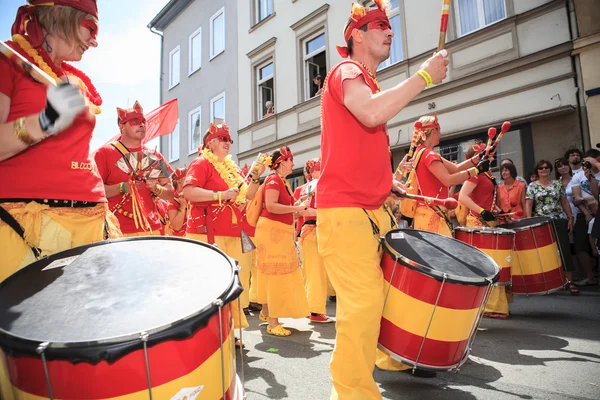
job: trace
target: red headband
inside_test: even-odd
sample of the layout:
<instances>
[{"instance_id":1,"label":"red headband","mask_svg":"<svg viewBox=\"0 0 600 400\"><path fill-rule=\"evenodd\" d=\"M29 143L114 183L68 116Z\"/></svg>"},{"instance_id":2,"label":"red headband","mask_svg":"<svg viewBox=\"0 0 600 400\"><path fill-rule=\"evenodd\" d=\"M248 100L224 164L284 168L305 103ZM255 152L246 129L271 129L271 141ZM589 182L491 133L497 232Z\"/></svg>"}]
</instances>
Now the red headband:
<instances>
[{"instance_id":1,"label":"red headband","mask_svg":"<svg viewBox=\"0 0 600 400\"><path fill-rule=\"evenodd\" d=\"M288 146L286 146L279 149L280 153L279 157L277 159L273 160L271 165L270 168L272 170L276 169L277 167L280 163L289 159L293 159L293 155L291 151Z\"/></svg>"},{"instance_id":2,"label":"red headband","mask_svg":"<svg viewBox=\"0 0 600 400\"><path fill-rule=\"evenodd\" d=\"M390 25L390 24L387 14L388 1L384 0L374 0L378 8L368 10L362 5L357 3L353 3L350 17L351 21L344 31L344 38L346 43L348 43L354 29L359 29L371 22L378 21L383 21ZM349 54L347 46L336 46L337 51L343 58L347 58Z\"/></svg>"},{"instance_id":3,"label":"red headband","mask_svg":"<svg viewBox=\"0 0 600 400\"><path fill-rule=\"evenodd\" d=\"M146 120L143 114L143 110L141 106L137 100L134 104L133 108L129 109L122 109L117 107L118 121L119 125L123 125L128 122L134 119L140 119L145 122Z\"/></svg>"},{"instance_id":4,"label":"red headband","mask_svg":"<svg viewBox=\"0 0 600 400\"><path fill-rule=\"evenodd\" d=\"M319 158L314 158L316 159L311 159L306 162L305 167L305 172L309 173L305 176L308 181L312 180L312 173L316 171L320 171L321 167L321 163Z\"/></svg>"},{"instance_id":5,"label":"red headband","mask_svg":"<svg viewBox=\"0 0 600 400\"><path fill-rule=\"evenodd\" d=\"M43 30L37 18L36 9L37 6L67 6L72 7L89 14L98 19L98 10L96 0L56 0L52 1L44 0L33 0L31 5L23 5L17 10L17 14L11 30L11 35L19 34L23 36L27 35L31 44L34 48L38 47L42 44L44 37Z\"/></svg>"},{"instance_id":6,"label":"red headband","mask_svg":"<svg viewBox=\"0 0 600 400\"><path fill-rule=\"evenodd\" d=\"M231 142L231 137L229 131L228 126L224 123L218 126L211 123L209 127L209 134L206 138L203 144L202 149L206 148L208 144L212 139L220 137L227 137Z\"/></svg>"},{"instance_id":7,"label":"red headband","mask_svg":"<svg viewBox=\"0 0 600 400\"><path fill-rule=\"evenodd\" d=\"M177 181L181 179L185 178L186 172L186 168L176 168L171 175L171 177L173 181Z\"/></svg>"}]
</instances>

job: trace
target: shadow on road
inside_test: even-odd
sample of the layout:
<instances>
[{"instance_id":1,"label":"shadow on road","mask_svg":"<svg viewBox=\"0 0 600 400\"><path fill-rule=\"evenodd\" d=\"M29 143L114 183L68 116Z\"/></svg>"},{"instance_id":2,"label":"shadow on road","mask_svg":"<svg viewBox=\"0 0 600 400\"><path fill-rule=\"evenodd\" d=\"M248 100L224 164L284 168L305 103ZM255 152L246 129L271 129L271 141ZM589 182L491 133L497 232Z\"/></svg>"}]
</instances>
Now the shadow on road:
<instances>
[{"instance_id":1,"label":"shadow on road","mask_svg":"<svg viewBox=\"0 0 600 400\"><path fill-rule=\"evenodd\" d=\"M258 357L251 357L244 355L244 367L245 381L248 382L257 379L263 380L268 386L266 390L266 398L273 399L283 399L288 398L287 387L279 383L275 377L275 374L270 370L263 368L254 367L252 363L262 359ZM260 396L264 397L264 394L252 391L247 389L247 392L255 394L253 395L249 395L248 398L256 398ZM238 368L238 374L239 372L239 366Z\"/></svg>"}]
</instances>

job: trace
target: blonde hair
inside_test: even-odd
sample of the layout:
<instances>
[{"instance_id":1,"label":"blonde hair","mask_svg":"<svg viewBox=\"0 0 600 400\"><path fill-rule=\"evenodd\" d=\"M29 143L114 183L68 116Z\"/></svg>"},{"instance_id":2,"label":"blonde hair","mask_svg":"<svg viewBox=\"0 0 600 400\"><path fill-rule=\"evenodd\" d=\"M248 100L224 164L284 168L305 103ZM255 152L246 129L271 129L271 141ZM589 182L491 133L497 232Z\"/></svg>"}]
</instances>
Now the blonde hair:
<instances>
[{"instance_id":1,"label":"blonde hair","mask_svg":"<svg viewBox=\"0 0 600 400\"><path fill-rule=\"evenodd\" d=\"M429 128L420 130L421 134L417 137L417 141L416 144L419 145L423 144L428 137L430 136L433 131L433 128ZM437 116L433 115L425 115L427 116L423 116L417 121L419 122L424 126L437 122Z\"/></svg>"},{"instance_id":2,"label":"blonde hair","mask_svg":"<svg viewBox=\"0 0 600 400\"><path fill-rule=\"evenodd\" d=\"M65 6L36 6L36 12L39 23L42 28L51 34L59 36L69 44L73 46L81 45L85 46L86 44L81 35L80 28L80 23L84 18L93 21L98 25L98 20L92 15L73 7ZM34 0L28 0L30 4Z\"/></svg>"}]
</instances>

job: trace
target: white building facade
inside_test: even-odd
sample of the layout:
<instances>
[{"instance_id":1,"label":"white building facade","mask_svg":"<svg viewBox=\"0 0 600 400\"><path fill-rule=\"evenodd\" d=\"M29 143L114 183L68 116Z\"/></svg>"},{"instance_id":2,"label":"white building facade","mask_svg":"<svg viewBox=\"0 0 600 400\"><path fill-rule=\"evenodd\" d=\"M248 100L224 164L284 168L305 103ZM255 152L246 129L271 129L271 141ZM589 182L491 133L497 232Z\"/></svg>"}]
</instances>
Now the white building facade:
<instances>
[{"instance_id":1,"label":"white building facade","mask_svg":"<svg viewBox=\"0 0 600 400\"><path fill-rule=\"evenodd\" d=\"M486 139L488 126L498 126L505 120L511 121L513 128L504 138L498 152L500 159L511 158L521 175L527 175L539 159L555 160L571 147L589 146L589 136L584 140L577 89L576 72L572 58L573 40L568 0L453 0L446 45L450 53L449 77L440 85L427 89L387 124L395 163L399 162L410 144L414 121L423 115L434 113L438 115L442 128L442 140L439 150L446 158L462 160L473 139ZM317 75L323 76L341 59L334 46L343 44L343 28L350 13L352 0L247 0L238 3L239 161L250 164L259 152L270 151L287 144L294 153L298 177L295 184L302 183L300 170L307 159L320 156L320 100L313 78ZM380 65L377 74L382 89L393 87L415 73L437 46L442 2L438 0L392 0L389 16L395 34L390 59ZM265 107L268 100L274 104L273 113Z\"/></svg>"}]
</instances>

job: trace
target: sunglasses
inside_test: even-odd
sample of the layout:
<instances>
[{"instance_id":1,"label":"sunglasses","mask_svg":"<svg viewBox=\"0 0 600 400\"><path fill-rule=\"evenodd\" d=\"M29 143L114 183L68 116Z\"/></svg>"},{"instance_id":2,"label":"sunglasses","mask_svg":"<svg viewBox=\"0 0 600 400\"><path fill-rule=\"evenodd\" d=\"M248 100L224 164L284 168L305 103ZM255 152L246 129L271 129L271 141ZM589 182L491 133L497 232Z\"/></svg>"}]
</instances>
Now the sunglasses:
<instances>
[{"instance_id":1,"label":"sunglasses","mask_svg":"<svg viewBox=\"0 0 600 400\"><path fill-rule=\"evenodd\" d=\"M225 143L228 142L231 144L233 144L233 140L229 138L226 136L220 136L216 138L217 140L217 141Z\"/></svg>"},{"instance_id":2,"label":"sunglasses","mask_svg":"<svg viewBox=\"0 0 600 400\"><path fill-rule=\"evenodd\" d=\"M544 170L548 169L548 170L552 167L548 166L542 166L537 169L539 170Z\"/></svg>"}]
</instances>

